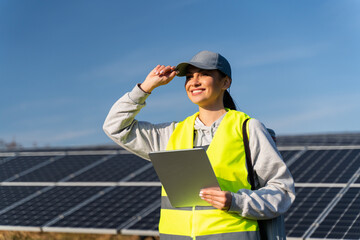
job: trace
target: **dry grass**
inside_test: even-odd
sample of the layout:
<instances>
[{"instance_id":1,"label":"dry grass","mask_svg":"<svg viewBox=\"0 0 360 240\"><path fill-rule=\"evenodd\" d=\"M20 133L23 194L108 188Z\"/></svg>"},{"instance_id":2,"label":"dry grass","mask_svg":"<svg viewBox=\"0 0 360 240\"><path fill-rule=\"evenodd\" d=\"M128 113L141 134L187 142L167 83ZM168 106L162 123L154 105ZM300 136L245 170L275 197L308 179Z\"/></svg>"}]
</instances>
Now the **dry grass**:
<instances>
[{"instance_id":1,"label":"dry grass","mask_svg":"<svg viewBox=\"0 0 360 240\"><path fill-rule=\"evenodd\" d=\"M0 240L138 240L142 239L138 236L116 235L94 234L84 234L62 233L46 233L30 232L8 231L0 231ZM142 240L152 240L151 236ZM156 237L157 240L160 238Z\"/></svg>"}]
</instances>

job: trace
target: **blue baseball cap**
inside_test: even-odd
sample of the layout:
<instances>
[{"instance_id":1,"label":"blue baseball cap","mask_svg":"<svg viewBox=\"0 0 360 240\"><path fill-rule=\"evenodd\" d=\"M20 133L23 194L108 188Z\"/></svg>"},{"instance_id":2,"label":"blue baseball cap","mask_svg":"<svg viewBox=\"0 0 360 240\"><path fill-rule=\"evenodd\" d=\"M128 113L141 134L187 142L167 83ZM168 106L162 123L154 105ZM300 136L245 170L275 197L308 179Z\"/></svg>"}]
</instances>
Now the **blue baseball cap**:
<instances>
[{"instance_id":1,"label":"blue baseball cap","mask_svg":"<svg viewBox=\"0 0 360 240\"><path fill-rule=\"evenodd\" d=\"M179 71L180 72L176 75L179 76L185 76L187 72L187 68L189 64L200 69L213 70L217 69L231 78L231 68L229 63L226 58L221 55L221 54L209 51L202 51L193 56L192 58L189 62L185 62L178 64L175 70Z\"/></svg>"}]
</instances>

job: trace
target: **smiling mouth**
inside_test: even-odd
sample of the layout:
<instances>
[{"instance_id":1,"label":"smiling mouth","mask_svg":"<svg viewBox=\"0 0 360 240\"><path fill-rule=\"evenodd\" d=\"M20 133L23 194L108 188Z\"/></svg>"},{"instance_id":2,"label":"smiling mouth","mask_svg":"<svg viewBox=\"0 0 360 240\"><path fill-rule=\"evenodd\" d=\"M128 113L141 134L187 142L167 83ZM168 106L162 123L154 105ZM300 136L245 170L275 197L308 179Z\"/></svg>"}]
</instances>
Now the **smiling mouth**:
<instances>
[{"instance_id":1,"label":"smiling mouth","mask_svg":"<svg viewBox=\"0 0 360 240\"><path fill-rule=\"evenodd\" d=\"M201 93L205 90L201 89L195 89L197 90L193 90L190 92L194 95L196 95Z\"/></svg>"}]
</instances>

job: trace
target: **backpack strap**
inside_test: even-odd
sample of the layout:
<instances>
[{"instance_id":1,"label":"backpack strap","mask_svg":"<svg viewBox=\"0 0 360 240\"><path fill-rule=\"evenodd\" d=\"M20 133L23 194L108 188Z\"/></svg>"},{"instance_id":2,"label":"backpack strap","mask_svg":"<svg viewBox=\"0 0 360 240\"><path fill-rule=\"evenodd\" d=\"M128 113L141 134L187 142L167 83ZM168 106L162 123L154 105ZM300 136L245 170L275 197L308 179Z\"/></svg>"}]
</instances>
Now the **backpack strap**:
<instances>
[{"instance_id":1,"label":"backpack strap","mask_svg":"<svg viewBox=\"0 0 360 240\"><path fill-rule=\"evenodd\" d=\"M246 156L246 161L248 172L248 174L251 186L251 190L255 190L255 181L253 167L251 159L251 157L249 145L249 141L247 133L247 122L251 119L249 118L244 121L242 128L243 139ZM263 240L268 240L266 226L264 222L260 220L258 220L259 229L260 235L260 239Z\"/></svg>"},{"instance_id":2,"label":"backpack strap","mask_svg":"<svg viewBox=\"0 0 360 240\"><path fill-rule=\"evenodd\" d=\"M246 157L246 162L248 171L249 181L250 179L251 190L255 190L255 186L254 173L252 163L250 150L249 145L249 141L247 131L247 123L250 119L251 118L247 118L243 123L242 130L243 139L245 151Z\"/></svg>"}]
</instances>

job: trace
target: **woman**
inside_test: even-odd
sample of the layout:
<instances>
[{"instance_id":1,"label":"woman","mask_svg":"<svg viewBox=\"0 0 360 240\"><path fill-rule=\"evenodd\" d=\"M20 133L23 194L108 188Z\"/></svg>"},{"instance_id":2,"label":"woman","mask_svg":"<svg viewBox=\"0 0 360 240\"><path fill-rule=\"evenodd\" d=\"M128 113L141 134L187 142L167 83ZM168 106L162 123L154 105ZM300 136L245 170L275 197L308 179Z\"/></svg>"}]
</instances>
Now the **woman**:
<instances>
[{"instance_id":1,"label":"woman","mask_svg":"<svg viewBox=\"0 0 360 240\"><path fill-rule=\"evenodd\" d=\"M148 159L148 152L155 151L202 147L206 150L222 190L218 189L202 189L200 196L211 205L211 207L173 208L167 198L165 191L162 191L162 206L159 230L161 239L259 239L257 219L271 219L287 211L295 198L293 178L288 170L265 127L257 119L251 119L248 123L250 151L258 190L252 191L248 178L241 130L242 124L249 116L244 113L237 111L228 91L232 81L230 64L223 56L217 53L206 51L197 53L189 62L180 63L178 67L159 65L152 70L141 84L136 85L132 91L126 94L113 105L104 123L104 130L108 136L121 146L139 156ZM183 121L159 124L135 121L135 116L145 104L145 100L156 87L167 84L176 76L186 76L185 89L190 100L199 107L199 112L187 118Z\"/></svg>"}]
</instances>

